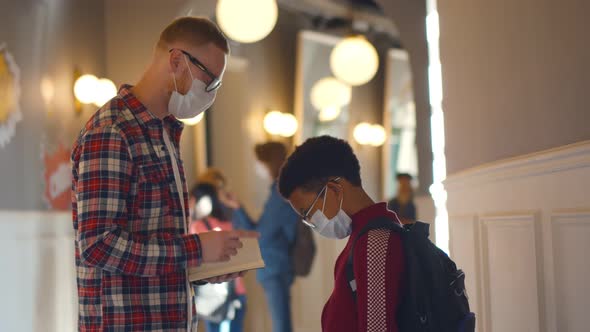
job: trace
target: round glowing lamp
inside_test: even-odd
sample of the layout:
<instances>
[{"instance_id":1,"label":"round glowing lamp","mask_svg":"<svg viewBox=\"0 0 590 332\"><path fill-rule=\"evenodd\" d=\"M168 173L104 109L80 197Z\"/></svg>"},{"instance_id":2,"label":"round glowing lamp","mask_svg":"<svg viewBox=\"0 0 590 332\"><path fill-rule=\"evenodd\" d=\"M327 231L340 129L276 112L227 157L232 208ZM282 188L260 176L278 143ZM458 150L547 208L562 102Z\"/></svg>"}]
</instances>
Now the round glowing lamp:
<instances>
[{"instance_id":1,"label":"round glowing lamp","mask_svg":"<svg viewBox=\"0 0 590 332\"><path fill-rule=\"evenodd\" d=\"M344 106L350 103L351 97L351 87L344 83L333 77L326 77L316 82L312 88L310 97L313 106L318 110L322 111L327 108Z\"/></svg>"},{"instance_id":2,"label":"round glowing lamp","mask_svg":"<svg viewBox=\"0 0 590 332\"><path fill-rule=\"evenodd\" d=\"M293 115L289 113L283 113L282 116L282 123L281 128L282 126L281 133L278 135L285 137L290 137L294 135L297 131L298 127L298 123L294 115Z\"/></svg>"},{"instance_id":3,"label":"round glowing lamp","mask_svg":"<svg viewBox=\"0 0 590 332\"><path fill-rule=\"evenodd\" d=\"M94 99L93 103L99 107L103 106L104 104L117 95L117 90L115 85L110 79L102 78L97 80L95 89L94 94Z\"/></svg>"},{"instance_id":4,"label":"round glowing lamp","mask_svg":"<svg viewBox=\"0 0 590 332\"><path fill-rule=\"evenodd\" d=\"M233 40L243 43L253 43L264 39L273 29L276 24L278 16L278 7L275 0L220 0L217 2L216 13L217 22L224 33Z\"/></svg>"},{"instance_id":5,"label":"round glowing lamp","mask_svg":"<svg viewBox=\"0 0 590 332\"><path fill-rule=\"evenodd\" d=\"M319 114L319 120L322 122L329 122L335 120L339 116L341 112L341 108L339 107L338 107L333 106L322 109Z\"/></svg>"},{"instance_id":6,"label":"round glowing lamp","mask_svg":"<svg viewBox=\"0 0 590 332\"><path fill-rule=\"evenodd\" d=\"M330 67L335 77L349 85L356 86L362 85L370 81L376 75L379 65L379 59L377 51L371 43L362 35L358 35L348 37L339 42L332 51L330 58Z\"/></svg>"},{"instance_id":7,"label":"round glowing lamp","mask_svg":"<svg viewBox=\"0 0 590 332\"><path fill-rule=\"evenodd\" d=\"M79 77L76 81L74 85L74 94L77 100L84 104L89 104L94 103L95 99L95 90L98 83L98 78L93 75L87 74Z\"/></svg>"}]
</instances>

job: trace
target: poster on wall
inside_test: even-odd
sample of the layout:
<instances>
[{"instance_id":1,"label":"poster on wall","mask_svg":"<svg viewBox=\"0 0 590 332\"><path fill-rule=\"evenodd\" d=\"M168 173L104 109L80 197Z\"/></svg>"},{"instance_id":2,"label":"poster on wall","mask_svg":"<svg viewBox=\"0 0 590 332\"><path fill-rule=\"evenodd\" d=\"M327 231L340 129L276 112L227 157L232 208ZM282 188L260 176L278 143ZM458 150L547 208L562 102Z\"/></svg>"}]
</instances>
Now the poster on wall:
<instances>
[{"instance_id":1,"label":"poster on wall","mask_svg":"<svg viewBox=\"0 0 590 332\"><path fill-rule=\"evenodd\" d=\"M51 152L48 148L43 148L44 180L45 184L44 199L49 209L58 210L69 210L71 203L71 175L70 152L61 144Z\"/></svg>"},{"instance_id":2,"label":"poster on wall","mask_svg":"<svg viewBox=\"0 0 590 332\"><path fill-rule=\"evenodd\" d=\"M20 72L13 57L7 50L5 44L0 43L0 149L7 145L15 133L17 123L22 120L22 115L20 107Z\"/></svg>"}]
</instances>

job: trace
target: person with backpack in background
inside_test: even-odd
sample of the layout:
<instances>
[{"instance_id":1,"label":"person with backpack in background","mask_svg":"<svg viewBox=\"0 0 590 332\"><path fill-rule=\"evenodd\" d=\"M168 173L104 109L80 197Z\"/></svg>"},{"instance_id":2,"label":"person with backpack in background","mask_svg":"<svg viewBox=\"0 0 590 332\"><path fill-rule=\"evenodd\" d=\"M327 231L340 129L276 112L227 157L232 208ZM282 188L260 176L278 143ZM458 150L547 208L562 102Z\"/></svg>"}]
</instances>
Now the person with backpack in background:
<instances>
[{"instance_id":1,"label":"person with backpack in background","mask_svg":"<svg viewBox=\"0 0 590 332\"><path fill-rule=\"evenodd\" d=\"M348 237L348 242L336 261L334 289L323 310L321 321L323 332L365 331L370 332L452 332L470 332L474 330L474 318L470 312L465 294L463 274L446 255L429 241L423 223L418 222L404 228L394 211L388 210L385 202L375 203L362 187L359 162L352 149L346 141L328 136L322 136L309 139L296 149L283 166L278 181L280 194L288 200L303 222L324 237L335 239L344 239Z\"/></svg>"},{"instance_id":2,"label":"person with backpack in background","mask_svg":"<svg viewBox=\"0 0 590 332\"><path fill-rule=\"evenodd\" d=\"M241 276L233 280L217 285L207 284L194 286L196 291L196 308L199 318L205 320L206 332L212 332L226 331L233 332L242 332L243 328L247 302L245 282ZM223 205L219 200L219 196L225 193L220 181L211 181L210 183L200 182L194 185L189 194L189 203L192 221L189 228L189 234L201 234L213 231L230 231L234 228L231 221L224 213ZM225 324L229 328L222 328ZM213 173L209 171L205 174ZM220 172L216 170L221 177Z\"/></svg>"},{"instance_id":3,"label":"person with backpack in background","mask_svg":"<svg viewBox=\"0 0 590 332\"><path fill-rule=\"evenodd\" d=\"M267 142L255 146L256 157L273 181L270 190L270 194L266 202L262 213L258 221L254 221L240 205L234 196L230 194L220 197L222 203L234 209L233 217L236 228L259 231L260 235L260 249L266 267L257 271L257 279L264 289L271 315L273 332L292 332L291 307L291 288L295 275L292 251L296 238L299 217L291 208L288 202L279 194L276 181L281 167L287 156L287 149L284 144L277 142Z\"/></svg>"}]
</instances>

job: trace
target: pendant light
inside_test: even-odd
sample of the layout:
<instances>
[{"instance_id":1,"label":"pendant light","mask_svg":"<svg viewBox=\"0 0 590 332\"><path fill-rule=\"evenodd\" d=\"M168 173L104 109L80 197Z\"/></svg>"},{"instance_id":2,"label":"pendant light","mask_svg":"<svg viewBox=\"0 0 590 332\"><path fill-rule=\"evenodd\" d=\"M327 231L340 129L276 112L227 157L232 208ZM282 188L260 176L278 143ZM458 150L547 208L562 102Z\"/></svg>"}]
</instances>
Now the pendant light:
<instances>
[{"instance_id":1,"label":"pendant light","mask_svg":"<svg viewBox=\"0 0 590 332\"><path fill-rule=\"evenodd\" d=\"M219 0L216 9L216 14L217 22L224 33L230 38L235 41L243 43L253 43L262 40L272 31L276 24L278 17L278 7L275 0Z\"/></svg>"},{"instance_id":2,"label":"pendant light","mask_svg":"<svg viewBox=\"0 0 590 332\"><path fill-rule=\"evenodd\" d=\"M375 75L379 67L379 59L378 54L374 46L362 35L352 35L341 40L332 51L330 58L330 65L332 72L336 78L352 86L357 86L365 84L371 80Z\"/></svg>"}]
</instances>

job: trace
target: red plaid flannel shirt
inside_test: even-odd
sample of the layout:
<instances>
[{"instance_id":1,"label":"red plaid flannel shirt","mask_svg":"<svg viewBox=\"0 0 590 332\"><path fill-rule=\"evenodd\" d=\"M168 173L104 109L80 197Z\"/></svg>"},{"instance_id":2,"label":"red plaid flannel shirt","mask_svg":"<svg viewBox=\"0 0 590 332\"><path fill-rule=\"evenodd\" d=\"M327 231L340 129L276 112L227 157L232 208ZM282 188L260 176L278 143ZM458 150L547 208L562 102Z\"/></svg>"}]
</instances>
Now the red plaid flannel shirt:
<instances>
[{"instance_id":1,"label":"red plaid flannel shirt","mask_svg":"<svg viewBox=\"0 0 590 332\"><path fill-rule=\"evenodd\" d=\"M73 223L76 233L75 250L79 303L79 331L183 331L187 329L188 303L194 303L187 288L186 269L201 263L201 247L198 235L186 234L179 192L175 184L171 159L176 155L166 150L162 130L166 127L178 152L183 125L171 115L161 120L152 115L130 91L131 86L123 86L116 97L96 112L81 132L72 152L73 178L72 191ZM184 189L185 213L188 219L188 197L182 162L177 158Z\"/></svg>"}]
</instances>

